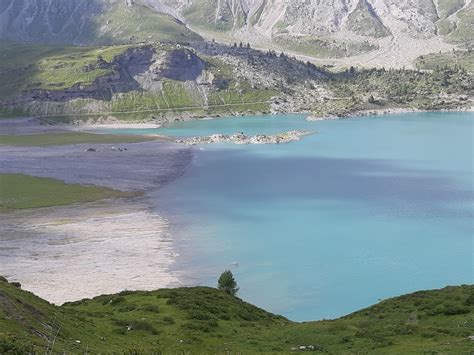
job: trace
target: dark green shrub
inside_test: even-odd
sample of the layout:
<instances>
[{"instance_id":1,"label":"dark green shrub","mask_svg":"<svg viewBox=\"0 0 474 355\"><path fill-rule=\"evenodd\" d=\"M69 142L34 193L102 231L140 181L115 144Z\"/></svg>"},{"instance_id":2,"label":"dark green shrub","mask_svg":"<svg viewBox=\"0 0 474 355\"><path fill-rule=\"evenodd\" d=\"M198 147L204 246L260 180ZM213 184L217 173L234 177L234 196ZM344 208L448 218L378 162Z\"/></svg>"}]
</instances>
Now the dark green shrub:
<instances>
[{"instance_id":1,"label":"dark green shrub","mask_svg":"<svg viewBox=\"0 0 474 355\"><path fill-rule=\"evenodd\" d=\"M136 294L138 292L134 291L125 290L118 293L119 296L124 296Z\"/></svg>"},{"instance_id":2,"label":"dark green shrub","mask_svg":"<svg viewBox=\"0 0 474 355\"><path fill-rule=\"evenodd\" d=\"M163 316L163 322L167 324L174 324L175 322L173 318L169 316L165 316L164 318Z\"/></svg>"},{"instance_id":3,"label":"dark green shrub","mask_svg":"<svg viewBox=\"0 0 474 355\"><path fill-rule=\"evenodd\" d=\"M465 302L465 304L472 306L474 306L474 293L473 293L469 295Z\"/></svg>"},{"instance_id":4,"label":"dark green shrub","mask_svg":"<svg viewBox=\"0 0 474 355\"><path fill-rule=\"evenodd\" d=\"M118 312L129 312L134 310L138 307L134 304L126 304L118 308Z\"/></svg>"},{"instance_id":5,"label":"dark green shrub","mask_svg":"<svg viewBox=\"0 0 474 355\"><path fill-rule=\"evenodd\" d=\"M145 305L141 307L141 311L142 310L146 312L159 313L160 311L159 307L157 305L153 305L149 304L150 305Z\"/></svg>"},{"instance_id":6,"label":"dark green shrub","mask_svg":"<svg viewBox=\"0 0 474 355\"><path fill-rule=\"evenodd\" d=\"M30 354L34 353L33 346L29 344L22 344L15 342L17 341L12 341L8 339L0 339L0 354Z\"/></svg>"},{"instance_id":7,"label":"dark green shrub","mask_svg":"<svg viewBox=\"0 0 474 355\"><path fill-rule=\"evenodd\" d=\"M116 305L127 301L126 300L124 297L120 296L119 297L115 297L110 300L109 303L112 305Z\"/></svg>"},{"instance_id":8,"label":"dark green shrub","mask_svg":"<svg viewBox=\"0 0 474 355\"><path fill-rule=\"evenodd\" d=\"M211 320L213 317L208 313L200 312L202 311L192 310L189 315L189 319L202 320Z\"/></svg>"},{"instance_id":9,"label":"dark green shrub","mask_svg":"<svg viewBox=\"0 0 474 355\"><path fill-rule=\"evenodd\" d=\"M469 308L455 305L446 305L443 312L444 315L455 315L466 314L470 312Z\"/></svg>"},{"instance_id":10,"label":"dark green shrub","mask_svg":"<svg viewBox=\"0 0 474 355\"><path fill-rule=\"evenodd\" d=\"M122 333L122 329L126 334L126 332L131 331L142 331L150 333L154 335L158 335L158 332L153 326L151 323L145 321L131 320L120 320L116 319L115 318L114 323L121 328L118 332Z\"/></svg>"}]
</instances>

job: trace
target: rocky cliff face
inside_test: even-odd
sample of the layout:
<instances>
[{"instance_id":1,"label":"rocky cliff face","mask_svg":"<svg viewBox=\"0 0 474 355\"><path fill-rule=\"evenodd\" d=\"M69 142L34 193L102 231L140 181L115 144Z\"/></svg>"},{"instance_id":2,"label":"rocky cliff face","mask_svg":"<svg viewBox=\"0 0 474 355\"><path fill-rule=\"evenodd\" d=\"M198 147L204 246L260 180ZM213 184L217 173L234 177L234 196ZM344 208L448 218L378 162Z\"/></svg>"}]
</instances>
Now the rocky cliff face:
<instances>
[{"instance_id":1,"label":"rocky cliff face","mask_svg":"<svg viewBox=\"0 0 474 355\"><path fill-rule=\"evenodd\" d=\"M459 24L469 21L467 17L472 18L473 6L471 0L307 0L301 1L281 0L162 0L169 6L181 12L186 19L197 26L203 26L220 31L236 31L247 29L264 36L287 35L299 36L303 35L320 36L328 36L339 33L346 33L375 38L384 37L402 31L416 38L431 38L440 35L440 27L444 28L441 35L446 36L455 31Z\"/></svg>"},{"instance_id":2,"label":"rocky cliff face","mask_svg":"<svg viewBox=\"0 0 474 355\"><path fill-rule=\"evenodd\" d=\"M468 0L73 0L0 0L0 38L33 42L53 42L79 44L94 44L156 42L161 41L191 42L203 39L188 28L187 23L208 38L215 35L226 40L248 42L260 48L269 48L301 54L313 58L356 58L349 63L329 61L328 64L400 67L409 66L418 56L434 52L453 50L453 44L466 48L474 46L474 0Z\"/></svg>"},{"instance_id":3,"label":"rocky cliff face","mask_svg":"<svg viewBox=\"0 0 474 355\"><path fill-rule=\"evenodd\" d=\"M179 41L196 40L200 37L188 29L174 16L178 17L174 10L157 0L33 0L0 0L0 38L30 42L42 42L84 44L137 42L148 40L174 40Z\"/></svg>"},{"instance_id":4,"label":"rocky cliff face","mask_svg":"<svg viewBox=\"0 0 474 355\"><path fill-rule=\"evenodd\" d=\"M91 19L84 14L95 14L105 12L108 4L104 2L86 0L68 1L59 1L47 0L41 1L25 0L21 1L15 0L2 0L0 4L0 33L3 38L13 38L21 40L40 40L45 38L54 39L70 42L74 42L76 39L88 37L92 34L94 30Z\"/></svg>"},{"instance_id":5,"label":"rocky cliff face","mask_svg":"<svg viewBox=\"0 0 474 355\"><path fill-rule=\"evenodd\" d=\"M188 49L178 49L162 51L158 51L152 46L148 45L129 49L114 58L111 62L107 62L100 58L94 66L86 66L82 70L86 71L99 67L105 69L111 69L113 73L98 77L91 85L76 84L69 88L62 90L47 90L37 89L26 91L10 100L5 100L4 104L13 105L35 101L61 102L78 99L110 100L114 95L122 93L141 92L160 93L163 85L163 80L171 80L184 82L189 81L197 81L203 73L205 66L204 61Z\"/></svg>"}]
</instances>

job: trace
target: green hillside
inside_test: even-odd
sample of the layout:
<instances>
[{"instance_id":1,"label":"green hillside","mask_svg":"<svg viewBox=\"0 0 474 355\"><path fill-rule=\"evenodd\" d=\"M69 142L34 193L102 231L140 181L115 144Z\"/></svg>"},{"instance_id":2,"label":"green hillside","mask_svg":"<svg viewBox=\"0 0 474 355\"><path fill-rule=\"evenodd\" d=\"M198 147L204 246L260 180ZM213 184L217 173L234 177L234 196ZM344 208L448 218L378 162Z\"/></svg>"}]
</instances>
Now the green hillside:
<instances>
[{"instance_id":1,"label":"green hillside","mask_svg":"<svg viewBox=\"0 0 474 355\"><path fill-rule=\"evenodd\" d=\"M336 320L299 323L292 322L280 316L274 315L215 289L205 287L166 289L156 291L124 292L66 304L60 307L52 305L30 293L4 281L0 281L0 353L46 352L61 353L159 353L223 353L231 351L235 353L290 353L294 347L306 346L306 350L311 350L328 353L382 353L386 354L433 353L466 353L472 350L472 342L468 337L474 334L474 286L447 287L441 290L423 291L383 301L376 305Z\"/></svg>"},{"instance_id":2,"label":"green hillside","mask_svg":"<svg viewBox=\"0 0 474 355\"><path fill-rule=\"evenodd\" d=\"M199 35L189 29L181 22L169 15L150 10L150 8L137 2L133 6L129 7L125 6L125 1L121 1L111 8L109 13L104 14L102 18L95 20L99 23L109 23L102 32L99 32L98 40L91 39L99 43L121 43L130 41L134 42L173 41L177 42L198 41L203 39Z\"/></svg>"},{"instance_id":3,"label":"green hillside","mask_svg":"<svg viewBox=\"0 0 474 355\"><path fill-rule=\"evenodd\" d=\"M360 70L353 68L344 72L330 72L318 67L272 51L264 52L238 45L226 46L212 43L187 45L173 43L131 44L85 47L51 45L45 46L0 42L4 49L0 54L0 79L4 84L0 89L0 117L36 116L54 122L71 122L93 120L111 116L121 120L147 121L152 120L168 121L183 118L225 115L270 113L283 107L281 112L311 112L317 115L346 115L366 109L408 108L430 110L468 108L473 91L472 55L471 51L458 51L421 57L415 63L419 69L436 69L432 72L408 70L388 70L382 69ZM301 50L306 47L303 40L299 45Z\"/></svg>"},{"instance_id":4,"label":"green hillside","mask_svg":"<svg viewBox=\"0 0 474 355\"><path fill-rule=\"evenodd\" d=\"M0 80L3 84L0 88L0 99L12 96L22 91L35 89L50 90L62 90L77 84L87 85L92 83L96 78L114 73L114 69L93 67L97 62L99 56L109 62L116 56L128 49L132 45L123 45L96 47L82 47L53 45L21 44L8 41L0 41L0 46L3 50L0 54ZM86 70L88 66L92 67Z\"/></svg>"},{"instance_id":5,"label":"green hillside","mask_svg":"<svg viewBox=\"0 0 474 355\"><path fill-rule=\"evenodd\" d=\"M6 83L0 87L0 116L8 117L38 115L52 119L70 121L76 119L80 120L100 116L105 113L114 115L119 118L128 117L132 114L135 120L148 119L153 115L162 116L172 115L180 111L193 112L194 115L201 115L248 111L257 112L270 111L268 102L275 92L272 88L252 88L249 83L235 78L234 69L220 59L204 56L198 59L204 65L210 84L212 81L225 83L224 89L207 86L200 86L195 82L163 77L153 81L159 83L154 90L143 90L135 85L134 79L119 73L128 70L116 61L129 50L137 50L149 48L148 56L152 52L163 59L169 57L176 51L184 52L191 57L193 52L175 43L156 43L152 45L142 45L136 44L86 47L51 45L22 44L8 41L0 41L0 45L4 50L0 55L0 81ZM8 101L32 90L53 93L61 93L61 99L52 100L45 97L12 104ZM107 79L102 80L102 84L95 82L106 77L120 78L120 85L126 88L121 92L112 94L107 86ZM84 89L89 93L80 98L75 98L74 94ZM136 56L126 63L132 66L139 62ZM176 68L175 72L186 70L186 63L177 63L183 67ZM151 65L153 59L145 58ZM36 96L30 93L27 97ZM177 64L171 60L171 65ZM94 85L93 89L86 88Z\"/></svg>"},{"instance_id":6,"label":"green hillside","mask_svg":"<svg viewBox=\"0 0 474 355\"><path fill-rule=\"evenodd\" d=\"M472 48L474 44L473 32L474 10L474 3L470 2L467 6L463 7L467 2L460 0L446 0L444 1L440 1L441 11L441 18L437 23L437 27L440 33L447 41L458 45L465 48ZM456 15L456 23L448 18L455 12L458 11Z\"/></svg>"}]
</instances>

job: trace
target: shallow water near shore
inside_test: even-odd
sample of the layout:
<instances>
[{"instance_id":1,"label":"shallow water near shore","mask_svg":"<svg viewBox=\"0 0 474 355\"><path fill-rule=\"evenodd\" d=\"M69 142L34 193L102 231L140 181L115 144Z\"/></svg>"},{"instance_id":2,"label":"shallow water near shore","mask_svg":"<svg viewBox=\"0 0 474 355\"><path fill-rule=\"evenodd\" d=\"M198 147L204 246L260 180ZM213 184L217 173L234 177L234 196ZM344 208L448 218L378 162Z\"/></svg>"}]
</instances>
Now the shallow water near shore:
<instances>
[{"instance_id":1,"label":"shallow water near shore","mask_svg":"<svg viewBox=\"0 0 474 355\"><path fill-rule=\"evenodd\" d=\"M179 242L179 266L188 276L188 283L214 286L218 276L225 268L233 271L241 288L239 294L243 299L294 320L311 320L338 317L374 303L381 299L419 290L473 282L474 118L473 113L412 113L375 117L308 122L301 115L257 116L173 123L158 130L115 130L116 133L155 133L178 136L194 136L218 133L272 134L297 129L319 132L300 141L281 145L251 145L215 144L196 147L194 159L184 175L151 195L161 212L170 220L172 234Z\"/></svg>"}]
</instances>

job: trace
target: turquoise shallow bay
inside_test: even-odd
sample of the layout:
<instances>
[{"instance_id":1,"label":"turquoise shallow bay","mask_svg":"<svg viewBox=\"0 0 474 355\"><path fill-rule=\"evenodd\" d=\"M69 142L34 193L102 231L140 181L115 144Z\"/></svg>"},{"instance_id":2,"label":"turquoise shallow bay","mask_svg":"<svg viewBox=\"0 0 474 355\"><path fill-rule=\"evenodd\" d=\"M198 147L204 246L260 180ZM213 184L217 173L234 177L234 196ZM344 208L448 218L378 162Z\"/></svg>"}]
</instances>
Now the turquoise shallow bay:
<instances>
[{"instance_id":1,"label":"turquoise shallow bay","mask_svg":"<svg viewBox=\"0 0 474 355\"><path fill-rule=\"evenodd\" d=\"M329 121L307 122L302 115L272 116L256 116L174 123L157 130L115 130L116 133L157 133L178 136L193 136L242 131L247 134L276 133L300 128L319 132L300 141L282 145L248 145L218 144L196 147L194 159L185 175L152 194L158 209L172 222L172 233L178 242L178 268L185 272L187 283L214 285L219 272L229 268L234 272L241 287L240 296L253 303L294 320L310 320L337 317L374 303L380 299L419 290L473 282L474 118L473 113L416 113Z\"/></svg>"}]
</instances>

